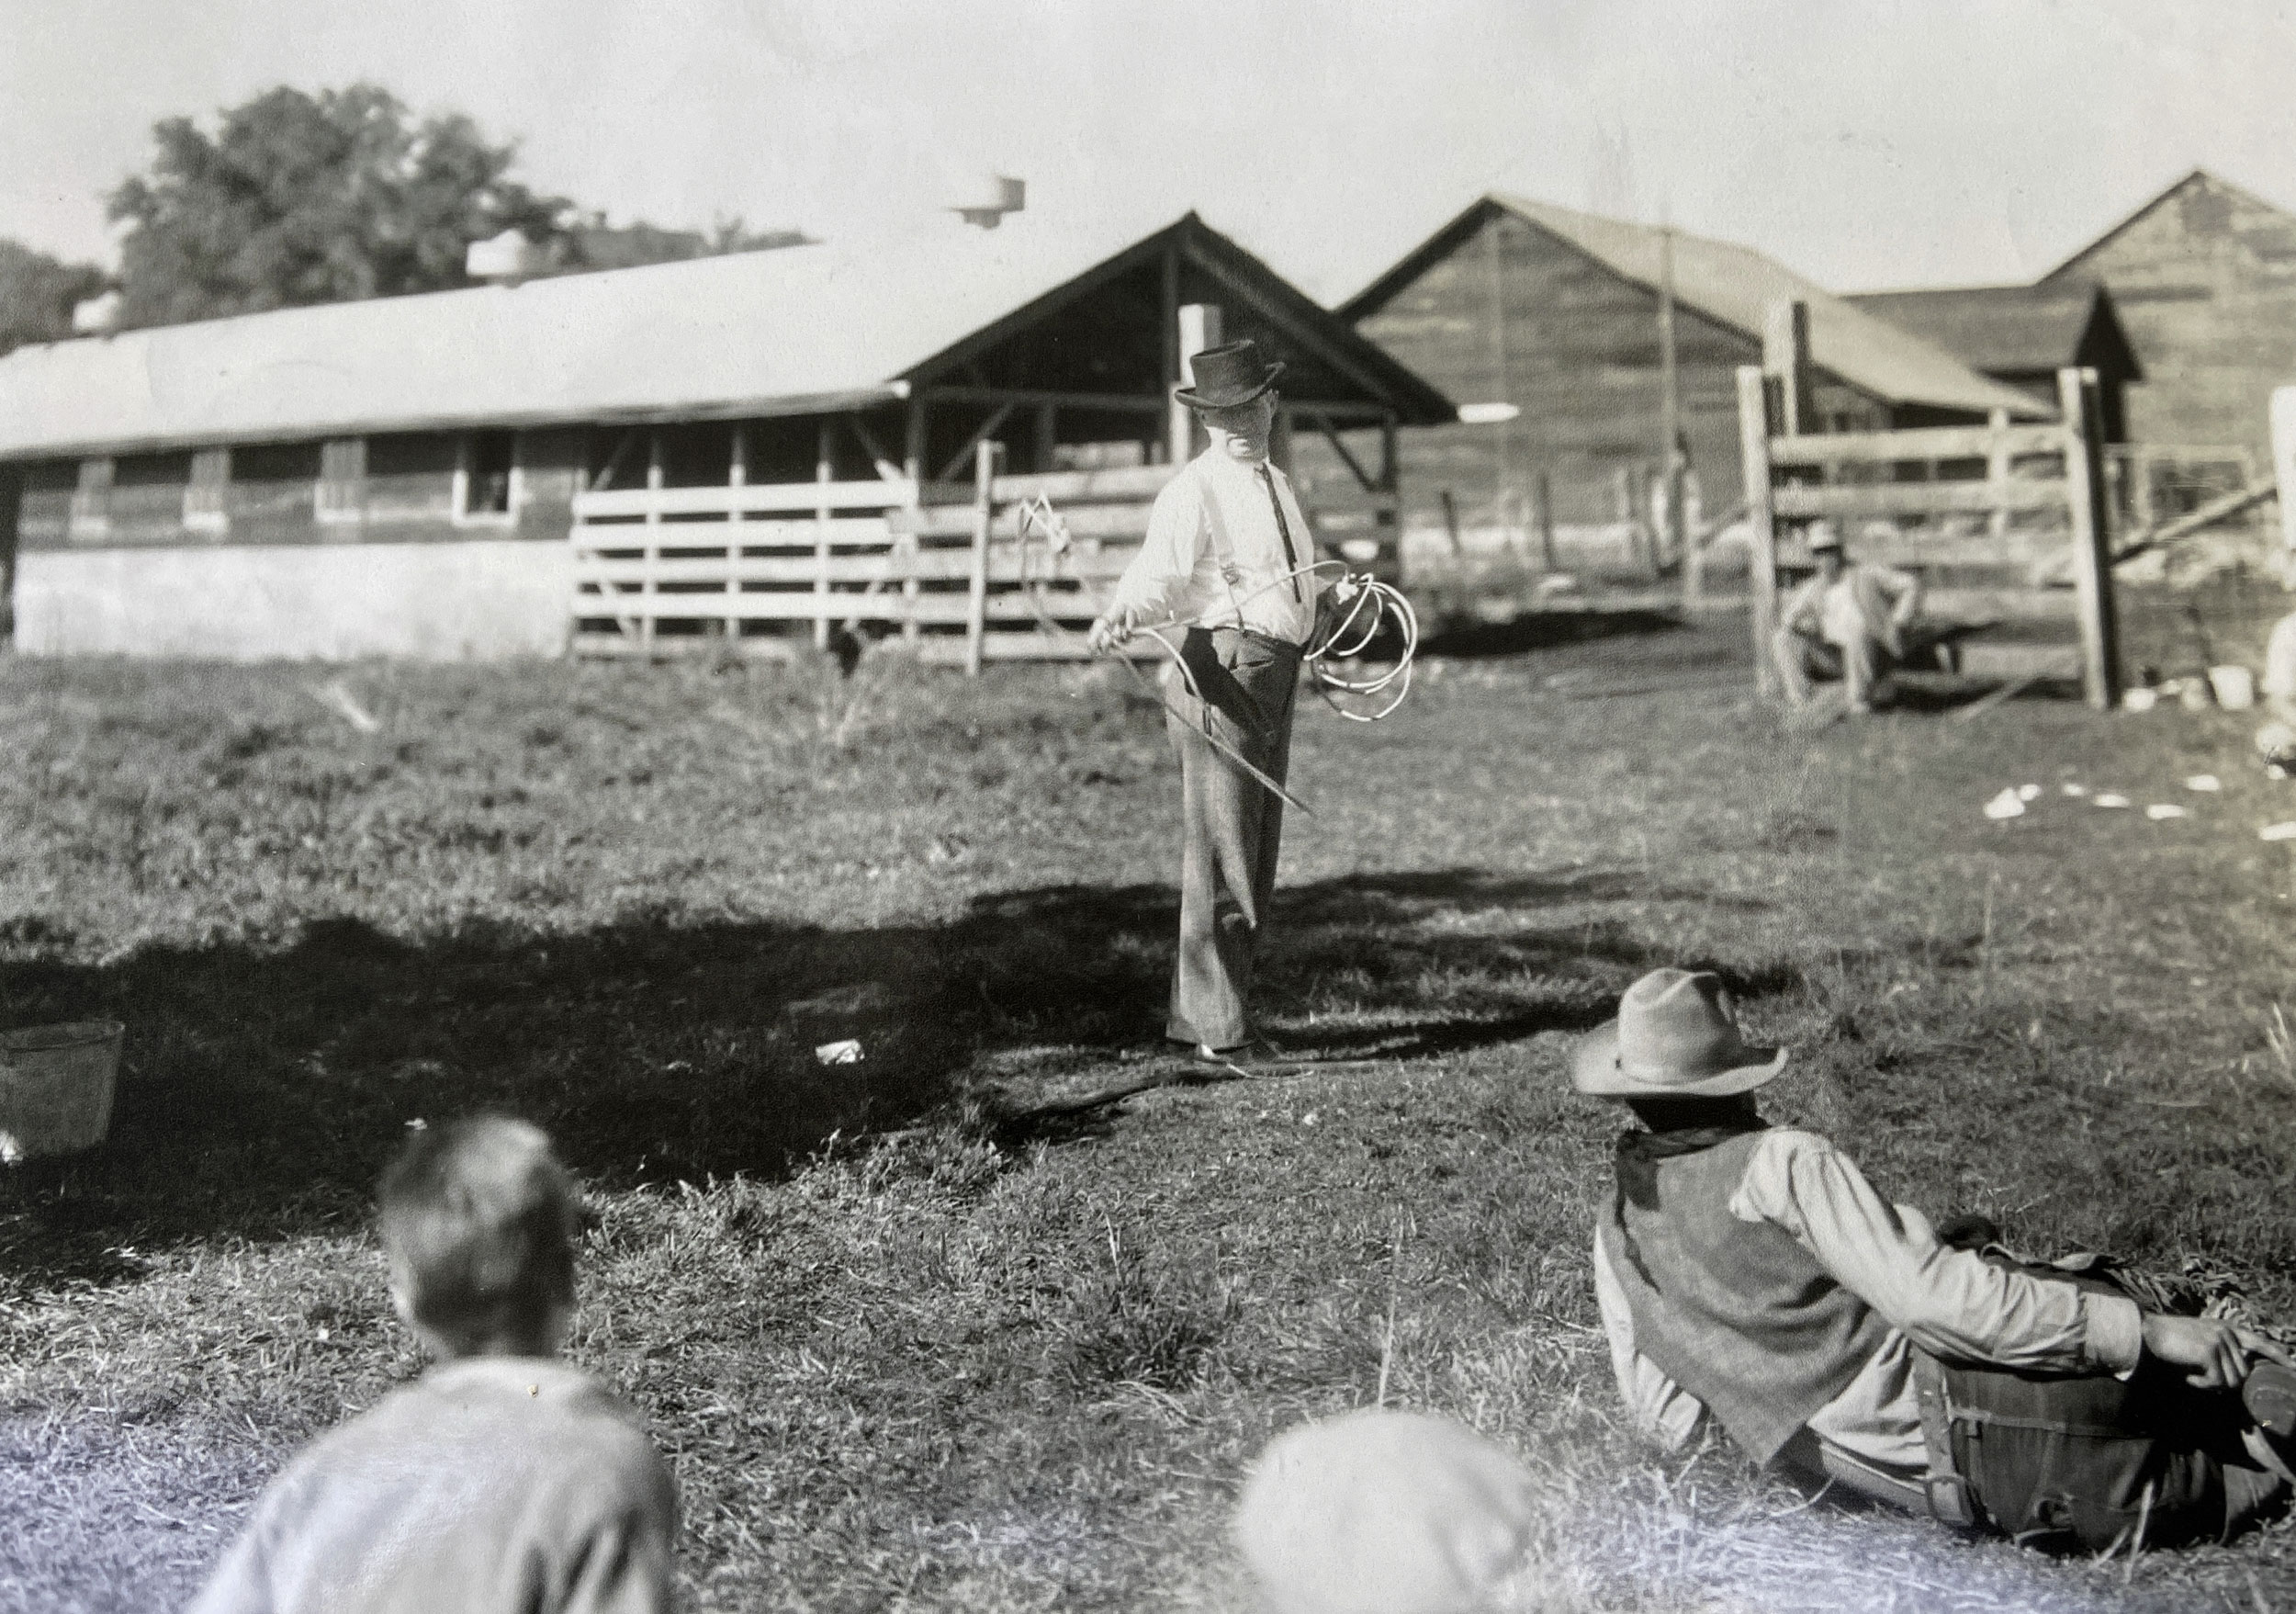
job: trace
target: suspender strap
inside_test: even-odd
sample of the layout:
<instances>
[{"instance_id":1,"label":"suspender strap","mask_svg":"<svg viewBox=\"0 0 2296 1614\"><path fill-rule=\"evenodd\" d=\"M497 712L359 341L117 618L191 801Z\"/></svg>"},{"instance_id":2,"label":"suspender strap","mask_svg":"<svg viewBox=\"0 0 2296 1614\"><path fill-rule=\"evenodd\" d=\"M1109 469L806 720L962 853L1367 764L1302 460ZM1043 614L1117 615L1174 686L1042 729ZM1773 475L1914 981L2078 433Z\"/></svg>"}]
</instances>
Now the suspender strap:
<instances>
[{"instance_id":1,"label":"suspender strap","mask_svg":"<svg viewBox=\"0 0 2296 1614\"><path fill-rule=\"evenodd\" d=\"M1954 1413L1941 1362L1917 1346L1912 1348L1912 1372L1928 1462L1925 1484L1929 1511L1940 1521L1959 1528L1971 1529L1978 1520L1967 1482L1956 1470L1950 1438Z\"/></svg>"}]
</instances>

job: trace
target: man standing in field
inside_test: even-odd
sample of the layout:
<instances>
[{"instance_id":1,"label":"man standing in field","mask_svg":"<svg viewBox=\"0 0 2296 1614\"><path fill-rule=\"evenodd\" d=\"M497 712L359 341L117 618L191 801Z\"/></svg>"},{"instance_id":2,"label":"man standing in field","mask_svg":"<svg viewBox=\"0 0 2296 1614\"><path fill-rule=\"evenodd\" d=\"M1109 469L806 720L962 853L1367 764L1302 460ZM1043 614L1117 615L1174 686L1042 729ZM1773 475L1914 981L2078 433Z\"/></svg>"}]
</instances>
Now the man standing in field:
<instances>
[{"instance_id":1,"label":"man standing in field","mask_svg":"<svg viewBox=\"0 0 2296 1614\"><path fill-rule=\"evenodd\" d=\"M1165 1033L1204 1063L1230 1065L1255 1051L1248 1004L1255 950L1272 894L1280 844L1282 801L1198 732L1206 729L1278 784L1285 779L1301 654L1316 626L1321 587L1310 530L1285 476L1267 457L1282 364L1265 362L1248 339L1204 350L1191 360L1193 384L1174 392L1205 422L1210 446L1166 485L1155 502L1144 544L1122 576L1109 609L1092 626L1090 645L1105 654L1144 628L1176 627L1184 674L1167 678L1167 729L1181 763L1184 838L1180 934Z\"/></svg>"},{"instance_id":2,"label":"man standing in field","mask_svg":"<svg viewBox=\"0 0 2296 1614\"><path fill-rule=\"evenodd\" d=\"M2283 1443L2296 1431L2296 1374L2277 1345L2224 1321L2143 1311L2123 1284L2089 1269L2053 1268L1944 1245L1921 1213L1882 1198L1851 1160L1818 1134L1766 1125L1750 1095L1783 1071L1786 1051L1745 1045L1717 976L1661 968L1626 991L1616 1020L1582 1040L1573 1056L1574 1087L1626 1104L1646 1126L1619 1139L1614 1199L1599 1218L1593 1255L1597 1297L1619 1389L1638 1427L1670 1449L1685 1445L1713 1418L1758 1463L1778 1463L1958 1526L1988 1528L2033 1544L2097 1551L2140 1537L2150 1547L2220 1539L2285 1507L2291 1484Z\"/></svg>"},{"instance_id":3,"label":"man standing in field","mask_svg":"<svg viewBox=\"0 0 2296 1614\"><path fill-rule=\"evenodd\" d=\"M1834 525L1822 519L1810 525L1806 543L1818 571L1788 597L1771 647L1790 702L1798 708L1813 700L1812 680L1842 680L1848 710L1855 715L1872 712L1878 684L1908 657L1908 635L1919 611L1922 592L1918 578L1894 568L1850 562Z\"/></svg>"},{"instance_id":4,"label":"man standing in field","mask_svg":"<svg viewBox=\"0 0 2296 1614\"><path fill-rule=\"evenodd\" d=\"M191 1614L666 1614L677 1521L673 1483L630 1409L589 1377L554 1359L572 1313L576 1192L539 1130L512 1119L477 1118L419 1132L382 1181L380 1218L395 1306L442 1364L302 1450L264 1491L245 1530L215 1570Z\"/></svg>"}]
</instances>

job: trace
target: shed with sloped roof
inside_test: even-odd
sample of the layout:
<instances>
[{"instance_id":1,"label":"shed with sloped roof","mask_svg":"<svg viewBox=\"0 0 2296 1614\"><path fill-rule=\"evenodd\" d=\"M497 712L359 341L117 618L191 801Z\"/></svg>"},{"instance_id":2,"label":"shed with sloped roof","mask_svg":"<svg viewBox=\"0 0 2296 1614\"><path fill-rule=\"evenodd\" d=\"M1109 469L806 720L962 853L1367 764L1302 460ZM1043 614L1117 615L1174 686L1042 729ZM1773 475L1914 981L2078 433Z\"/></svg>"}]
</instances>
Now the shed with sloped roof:
<instances>
[{"instance_id":1,"label":"shed with sloped roof","mask_svg":"<svg viewBox=\"0 0 2296 1614\"><path fill-rule=\"evenodd\" d=\"M2045 418L2054 412L1919 336L1861 310L1751 248L1495 193L1478 199L1338 310L1389 354L1465 404L1473 420L1405 432L1406 525L1421 528L1445 520L1445 496L1460 523L1520 536L1528 521L1531 490L1541 481L1551 490L1550 518L1559 525L1604 524L1620 515L1618 491L1628 471L1660 459L1663 376L1660 307L1671 281L1681 430L1710 512L1736 502L1740 477L1735 369L1761 361L1765 318L1773 302L1799 300L1807 306L1818 415L1829 430L1982 422L1998 410L2013 418Z\"/></svg>"},{"instance_id":2,"label":"shed with sloped roof","mask_svg":"<svg viewBox=\"0 0 2296 1614\"><path fill-rule=\"evenodd\" d=\"M2105 442L2117 444L2126 439L2124 389L2144 374L2108 290L2099 284L2072 281L1851 294L1846 300L1942 348L1983 374L2025 391L2043 406L2052 405L2058 396L2057 371L2067 367L2093 368L2098 372Z\"/></svg>"}]
</instances>

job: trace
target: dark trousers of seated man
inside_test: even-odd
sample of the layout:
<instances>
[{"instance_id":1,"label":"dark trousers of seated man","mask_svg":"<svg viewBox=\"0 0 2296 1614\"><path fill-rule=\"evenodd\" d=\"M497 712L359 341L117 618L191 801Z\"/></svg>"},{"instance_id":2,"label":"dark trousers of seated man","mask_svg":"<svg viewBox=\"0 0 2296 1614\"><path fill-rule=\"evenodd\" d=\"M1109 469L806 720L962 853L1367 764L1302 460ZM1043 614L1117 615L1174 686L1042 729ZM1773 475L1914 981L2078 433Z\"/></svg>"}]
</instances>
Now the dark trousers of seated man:
<instances>
[{"instance_id":1,"label":"dark trousers of seated man","mask_svg":"<svg viewBox=\"0 0 2296 1614\"><path fill-rule=\"evenodd\" d=\"M1166 1028L1168 1038L1219 1049L1237 1047L1253 1035L1248 1009L1256 948L1272 895L1281 841L1283 802L1206 740L1185 718L1193 718L1278 783L1286 781L1300 648L1247 629L1196 628L1188 631L1179 649L1200 700L1175 672L1167 684L1167 731L1181 763L1184 831L1179 938Z\"/></svg>"},{"instance_id":2,"label":"dark trousers of seated man","mask_svg":"<svg viewBox=\"0 0 2296 1614\"><path fill-rule=\"evenodd\" d=\"M2056 1376L1945 1363L1953 1461L1976 1507L1993 1527L2030 1545L2056 1550L2100 1552L2142 1531L2145 1546L2164 1548L2225 1538L2286 1507L2288 1482L2260 1467L2242 1444L2245 1414L2237 1393L2196 1390L2177 1371L2147 1356L2125 1381L2110 1375ZM2108 1277L2073 1273L1987 1250L1986 1258L2049 1279L2115 1293L2127 1292Z\"/></svg>"}]
</instances>

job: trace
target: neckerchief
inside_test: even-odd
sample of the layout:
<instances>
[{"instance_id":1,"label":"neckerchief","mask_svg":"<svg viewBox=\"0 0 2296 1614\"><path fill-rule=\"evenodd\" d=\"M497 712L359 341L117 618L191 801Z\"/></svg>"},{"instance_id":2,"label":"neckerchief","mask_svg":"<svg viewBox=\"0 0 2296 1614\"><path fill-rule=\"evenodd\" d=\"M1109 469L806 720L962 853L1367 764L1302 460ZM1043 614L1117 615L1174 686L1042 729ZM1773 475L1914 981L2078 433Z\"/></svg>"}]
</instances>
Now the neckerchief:
<instances>
[{"instance_id":1,"label":"neckerchief","mask_svg":"<svg viewBox=\"0 0 2296 1614\"><path fill-rule=\"evenodd\" d=\"M1649 1212L1660 1209L1657 1171L1660 1161L1702 1151L1742 1134L1768 1129L1768 1123L1755 1116L1716 1125L1660 1132L1634 1129L1622 1133L1616 1144L1615 1161L1616 1186L1615 1218L1624 1247L1623 1253L1654 1292L1660 1287L1645 1264L1624 1213L1628 1202Z\"/></svg>"}]
</instances>

